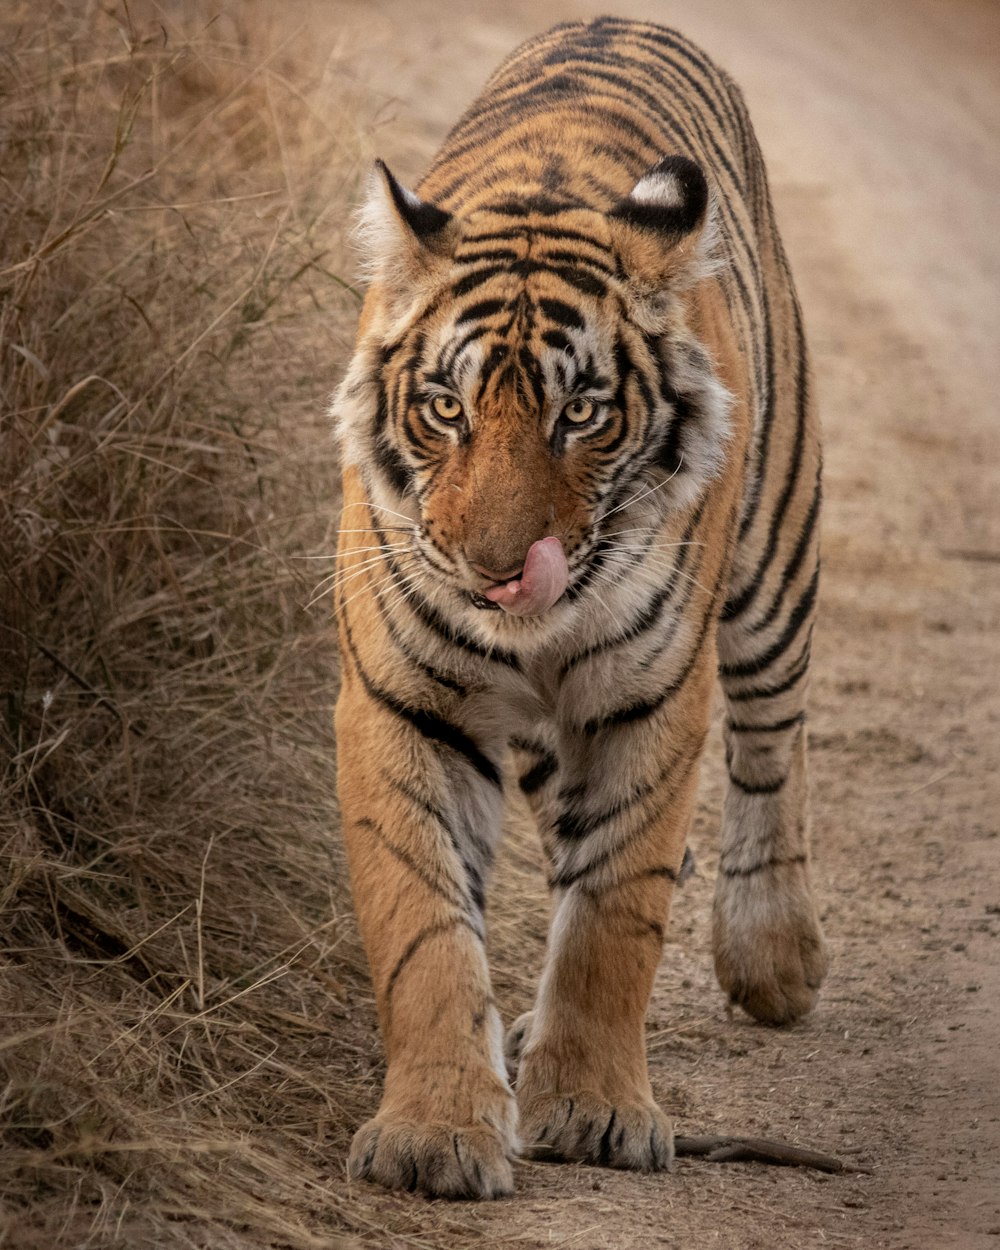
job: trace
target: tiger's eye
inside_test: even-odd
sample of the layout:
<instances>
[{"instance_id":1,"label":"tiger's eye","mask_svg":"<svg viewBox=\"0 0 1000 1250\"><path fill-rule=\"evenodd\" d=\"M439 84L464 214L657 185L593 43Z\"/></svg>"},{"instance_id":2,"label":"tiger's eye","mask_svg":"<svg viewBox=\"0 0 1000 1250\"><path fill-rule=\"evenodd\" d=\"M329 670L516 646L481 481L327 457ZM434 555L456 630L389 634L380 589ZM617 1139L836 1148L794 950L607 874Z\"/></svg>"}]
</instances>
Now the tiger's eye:
<instances>
[{"instance_id":1,"label":"tiger's eye","mask_svg":"<svg viewBox=\"0 0 1000 1250\"><path fill-rule=\"evenodd\" d=\"M444 421L453 422L462 416L462 406L457 399L448 395L436 395L431 401L431 408L435 416Z\"/></svg>"},{"instance_id":2,"label":"tiger's eye","mask_svg":"<svg viewBox=\"0 0 1000 1250\"><path fill-rule=\"evenodd\" d=\"M588 421L594 415L595 405L593 401L584 397L577 397L569 402L564 408L562 415L569 421L575 424L582 424Z\"/></svg>"}]
</instances>

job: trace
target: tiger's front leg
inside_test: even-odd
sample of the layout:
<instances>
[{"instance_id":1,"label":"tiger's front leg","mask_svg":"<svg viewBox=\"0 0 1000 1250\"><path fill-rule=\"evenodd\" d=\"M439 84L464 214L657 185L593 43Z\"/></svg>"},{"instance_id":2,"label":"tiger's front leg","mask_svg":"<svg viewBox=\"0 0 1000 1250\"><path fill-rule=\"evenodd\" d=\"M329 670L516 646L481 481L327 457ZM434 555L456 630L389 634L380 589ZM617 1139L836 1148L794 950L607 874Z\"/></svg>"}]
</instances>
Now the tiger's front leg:
<instances>
[{"instance_id":1,"label":"tiger's front leg","mask_svg":"<svg viewBox=\"0 0 1000 1250\"><path fill-rule=\"evenodd\" d=\"M511 1156L516 1152L516 1105L504 1073L499 1015L493 1002L483 943L483 880L491 859L493 828L499 825L500 790L485 757L462 754L475 749L426 712L417 727L406 718L414 709L387 693L356 652L347 666L337 712L341 809L356 908L370 964L388 1069L379 1113L356 1133L349 1157L350 1177L443 1197L496 1197L512 1190Z\"/></svg>"},{"instance_id":2,"label":"tiger's front leg","mask_svg":"<svg viewBox=\"0 0 1000 1250\"><path fill-rule=\"evenodd\" d=\"M587 781L551 782L548 799L540 795L535 807L549 809L547 848L551 863L555 906L546 961L534 1011L515 1025L508 1053L520 1052L516 1083L524 1145L532 1157L574 1160L643 1171L666 1170L673 1156L671 1122L654 1102L647 1071L644 1030L646 1010L660 956L673 886L679 872L694 805L698 763L707 730L710 682L707 655L686 686L650 715L587 729L591 740L579 754Z\"/></svg>"}]
</instances>

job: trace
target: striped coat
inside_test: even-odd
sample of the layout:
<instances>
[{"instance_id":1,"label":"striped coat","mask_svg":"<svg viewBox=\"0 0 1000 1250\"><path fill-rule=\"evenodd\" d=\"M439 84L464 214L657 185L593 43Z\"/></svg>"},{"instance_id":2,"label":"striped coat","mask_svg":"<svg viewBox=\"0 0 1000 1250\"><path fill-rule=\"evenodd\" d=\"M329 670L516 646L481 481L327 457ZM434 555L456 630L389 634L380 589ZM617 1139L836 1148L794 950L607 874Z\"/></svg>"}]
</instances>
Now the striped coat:
<instances>
[{"instance_id":1,"label":"striped coat","mask_svg":"<svg viewBox=\"0 0 1000 1250\"><path fill-rule=\"evenodd\" d=\"M691 816L716 675L725 693L728 779L712 934L717 972L728 995L762 1021L787 1023L811 1008L826 964L808 873L804 698L817 587L820 452L799 307L774 220L762 158L738 88L680 34L657 26L608 18L561 26L524 45L499 67L413 192L377 166L360 226L371 280L353 357L334 405L346 470L336 609L344 664L337 718L340 797L355 900L371 966L388 1066L382 1106L353 1142L351 1174L440 1195L490 1196L509 1191L515 1152L650 1170L671 1159L671 1125L651 1098L642 1025ZM536 1007L503 1037L484 954L484 891L500 826L504 777L513 777L533 809L549 864L554 916Z\"/></svg>"}]
</instances>

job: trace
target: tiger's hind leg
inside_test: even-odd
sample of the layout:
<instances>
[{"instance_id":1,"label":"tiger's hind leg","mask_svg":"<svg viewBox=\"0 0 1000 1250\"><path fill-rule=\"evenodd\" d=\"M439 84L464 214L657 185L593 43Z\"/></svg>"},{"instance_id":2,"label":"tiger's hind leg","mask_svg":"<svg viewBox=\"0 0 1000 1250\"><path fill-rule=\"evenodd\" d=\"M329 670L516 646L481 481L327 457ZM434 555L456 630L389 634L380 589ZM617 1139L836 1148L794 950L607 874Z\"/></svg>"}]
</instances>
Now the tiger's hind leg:
<instances>
[{"instance_id":1,"label":"tiger's hind leg","mask_svg":"<svg viewBox=\"0 0 1000 1250\"><path fill-rule=\"evenodd\" d=\"M785 419L795 432L784 447L772 446L755 503L748 511L718 635L719 672L726 699L726 759L729 781L722 814L721 851L713 911L713 947L716 970L722 988L754 1018L772 1024L790 1023L812 1009L828 965L810 877L806 723L806 690L818 577L819 443L809 403L803 353L800 349L798 384L787 398L788 412L777 401L775 421Z\"/></svg>"}]
</instances>

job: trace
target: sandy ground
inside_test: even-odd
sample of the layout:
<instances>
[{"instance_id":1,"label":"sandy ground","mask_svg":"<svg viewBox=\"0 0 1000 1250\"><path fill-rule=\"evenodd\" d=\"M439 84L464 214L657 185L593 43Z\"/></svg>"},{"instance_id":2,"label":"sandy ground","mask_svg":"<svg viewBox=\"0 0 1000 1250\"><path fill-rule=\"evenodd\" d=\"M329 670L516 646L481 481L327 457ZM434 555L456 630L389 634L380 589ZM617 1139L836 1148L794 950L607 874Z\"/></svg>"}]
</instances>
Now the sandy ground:
<instances>
[{"instance_id":1,"label":"sandy ground","mask_svg":"<svg viewBox=\"0 0 1000 1250\"><path fill-rule=\"evenodd\" d=\"M801 1026L779 1033L727 1015L711 973L708 925L721 789L717 747L704 771L701 806L691 840L700 872L679 895L648 1021L653 1084L682 1132L741 1131L812 1144L862 1163L872 1174L831 1178L810 1172L683 1161L670 1176L643 1178L584 1168L519 1165L516 1198L498 1204L454 1207L386 1194L377 1211L399 1246L431 1244L614 1247L1000 1246L1000 784L998 776L1000 573L1000 444L997 437L998 301L997 8L988 1L866 3L856 0L591 4L549 0L451 8L419 0L357 9L371 61L361 69L387 101L374 142L402 176L413 180L496 61L522 38L559 20L613 10L674 24L701 42L744 86L769 165L780 221L805 307L827 440L824 580L811 709L815 863L834 966L818 1012ZM517 960L540 961L544 924L543 896L511 898L501 872L494 903L494 957L507 1010L520 1009L520 973L504 936L518 926Z\"/></svg>"}]
</instances>

